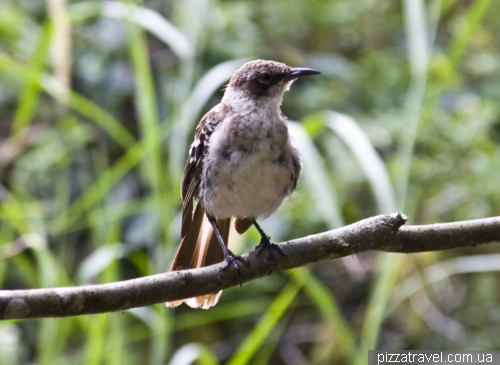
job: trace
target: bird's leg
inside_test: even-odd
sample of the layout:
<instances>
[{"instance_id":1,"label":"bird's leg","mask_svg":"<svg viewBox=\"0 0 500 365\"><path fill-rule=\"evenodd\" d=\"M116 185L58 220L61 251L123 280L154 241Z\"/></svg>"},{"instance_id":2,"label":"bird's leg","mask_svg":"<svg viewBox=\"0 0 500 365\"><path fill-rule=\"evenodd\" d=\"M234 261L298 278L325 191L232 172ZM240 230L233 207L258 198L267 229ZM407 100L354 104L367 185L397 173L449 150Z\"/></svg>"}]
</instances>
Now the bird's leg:
<instances>
[{"instance_id":1,"label":"bird's leg","mask_svg":"<svg viewBox=\"0 0 500 365\"><path fill-rule=\"evenodd\" d=\"M249 260L240 256L235 255L228 249L227 244L224 240L221 234L215 218L207 215L207 217L213 228L215 232L217 238L220 244L224 254L224 258L226 262L225 266L223 268L225 271L231 264L235 269L238 283L242 286L242 283L240 277L240 270L237 261L240 261L244 263L248 266L249 264Z\"/></svg>"},{"instance_id":2,"label":"bird's leg","mask_svg":"<svg viewBox=\"0 0 500 365\"><path fill-rule=\"evenodd\" d=\"M284 257L288 258L288 256L282 248L277 244L273 242L270 238L262 229L258 224L255 219L252 218L253 224L261 235L261 240L258 246L256 246L257 256L260 255L263 250L268 249L270 257L270 261L269 276L274 269L275 263L275 256L274 252L277 251Z\"/></svg>"}]
</instances>

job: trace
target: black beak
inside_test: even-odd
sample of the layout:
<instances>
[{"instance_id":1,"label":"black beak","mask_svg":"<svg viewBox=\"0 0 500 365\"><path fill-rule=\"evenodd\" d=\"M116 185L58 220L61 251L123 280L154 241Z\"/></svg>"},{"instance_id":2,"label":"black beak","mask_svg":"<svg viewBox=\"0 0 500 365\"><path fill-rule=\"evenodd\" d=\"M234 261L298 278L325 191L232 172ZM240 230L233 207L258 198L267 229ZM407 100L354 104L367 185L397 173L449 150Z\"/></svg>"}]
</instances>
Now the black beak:
<instances>
[{"instance_id":1,"label":"black beak","mask_svg":"<svg viewBox=\"0 0 500 365\"><path fill-rule=\"evenodd\" d=\"M309 68L299 67L295 67L297 68L292 68L290 69L290 73L284 76L284 80L290 80L295 79L299 77L313 75L320 74L320 72L316 70Z\"/></svg>"}]
</instances>

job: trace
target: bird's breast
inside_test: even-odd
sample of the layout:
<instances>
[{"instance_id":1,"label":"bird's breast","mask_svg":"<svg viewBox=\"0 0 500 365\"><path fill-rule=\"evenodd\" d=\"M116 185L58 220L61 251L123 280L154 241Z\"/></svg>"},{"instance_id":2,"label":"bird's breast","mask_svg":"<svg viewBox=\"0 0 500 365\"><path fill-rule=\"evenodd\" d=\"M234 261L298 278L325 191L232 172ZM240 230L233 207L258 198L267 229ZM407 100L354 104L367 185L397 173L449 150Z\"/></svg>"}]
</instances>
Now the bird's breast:
<instances>
[{"instance_id":1,"label":"bird's breast","mask_svg":"<svg viewBox=\"0 0 500 365\"><path fill-rule=\"evenodd\" d=\"M290 143L287 130L286 121L272 124L256 121L241 121L238 128L231 124L223 125L212 135L204 165L202 184L200 188L200 197L208 213L219 218L235 217L266 217L273 213L289 195L293 192L300 170L297 153Z\"/></svg>"}]
</instances>

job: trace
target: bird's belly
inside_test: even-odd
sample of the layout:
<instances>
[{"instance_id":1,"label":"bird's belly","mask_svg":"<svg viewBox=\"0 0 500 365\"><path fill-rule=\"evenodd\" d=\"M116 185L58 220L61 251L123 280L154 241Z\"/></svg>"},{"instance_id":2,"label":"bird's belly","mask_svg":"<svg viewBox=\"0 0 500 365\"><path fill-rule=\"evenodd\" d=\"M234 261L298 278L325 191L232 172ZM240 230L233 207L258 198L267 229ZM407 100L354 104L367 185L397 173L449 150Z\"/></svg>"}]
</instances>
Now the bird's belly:
<instances>
[{"instance_id":1,"label":"bird's belly","mask_svg":"<svg viewBox=\"0 0 500 365\"><path fill-rule=\"evenodd\" d=\"M203 189L202 200L206 210L209 214L219 218L240 217L265 218L272 214L292 192L294 186L293 165L284 161L291 161L291 158L283 159L279 161L264 158L264 156L255 153L243 158L238 158L233 155L230 162L214 163L211 169L206 169L206 180L208 189Z\"/></svg>"}]
</instances>

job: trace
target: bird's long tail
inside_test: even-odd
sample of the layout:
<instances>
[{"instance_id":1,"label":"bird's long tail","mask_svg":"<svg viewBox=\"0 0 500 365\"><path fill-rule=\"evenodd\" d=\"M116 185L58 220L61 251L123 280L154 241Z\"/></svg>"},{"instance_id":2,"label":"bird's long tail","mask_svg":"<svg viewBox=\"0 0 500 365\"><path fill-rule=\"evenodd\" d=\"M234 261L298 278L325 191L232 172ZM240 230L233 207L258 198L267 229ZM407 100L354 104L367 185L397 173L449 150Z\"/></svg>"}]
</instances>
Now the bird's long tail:
<instances>
[{"instance_id":1,"label":"bird's long tail","mask_svg":"<svg viewBox=\"0 0 500 365\"><path fill-rule=\"evenodd\" d=\"M170 271L186 270L186 269L203 267L218 263L224 260L224 254L215 234L212 226L206 217L205 210L199 202L196 206L191 224L189 228L182 239L179 247L171 267ZM181 300L166 302L166 306L171 308L176 307L184 302L192 308L198 308L207 309L215 305L221 296L222 290L217 293L204 295L197 297L189 298ZM226 245L228 241L230 225L230 219L217 219L217 224Z\"/></svg>"}]
</instances>

